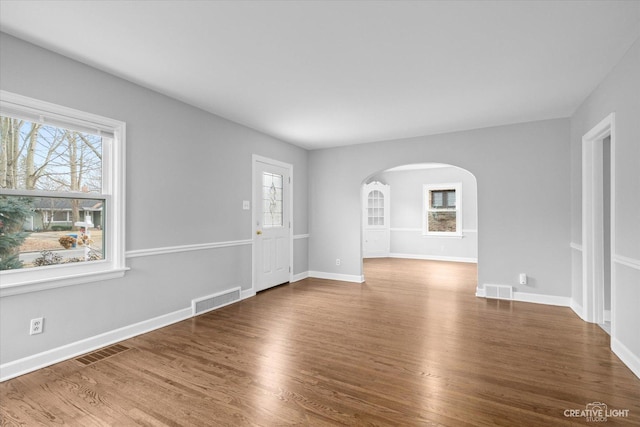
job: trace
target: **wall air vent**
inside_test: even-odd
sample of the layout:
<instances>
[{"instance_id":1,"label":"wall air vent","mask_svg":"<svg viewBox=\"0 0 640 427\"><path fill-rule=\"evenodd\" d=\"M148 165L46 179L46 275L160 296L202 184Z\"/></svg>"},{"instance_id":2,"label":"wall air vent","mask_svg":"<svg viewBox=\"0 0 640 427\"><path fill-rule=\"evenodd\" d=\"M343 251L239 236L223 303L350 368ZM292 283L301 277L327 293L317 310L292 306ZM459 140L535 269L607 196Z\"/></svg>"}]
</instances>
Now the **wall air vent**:
<instances>
[{"instance_id":1,"label":"wall air vent","mask_svg":"<svg viewBox=\"0 0 640 427\"><path fill-rule=\"evenodd\" d=\"M212 310L225 306L240 300L241 287L237 287L219 293L207 296L192 300L192 314L193 316L205 313Z\"/></svg>"},{"instance_id":2,"label":"wall air vent","mask_svg":"<svg viewBox=\"0 0 640 427\"><path fill-rule=\"evenodd\" d=\"M495 285L485 284L485 297L488 298L513 300L513 287L506 285Z\"/></svg>"}]
</instances>

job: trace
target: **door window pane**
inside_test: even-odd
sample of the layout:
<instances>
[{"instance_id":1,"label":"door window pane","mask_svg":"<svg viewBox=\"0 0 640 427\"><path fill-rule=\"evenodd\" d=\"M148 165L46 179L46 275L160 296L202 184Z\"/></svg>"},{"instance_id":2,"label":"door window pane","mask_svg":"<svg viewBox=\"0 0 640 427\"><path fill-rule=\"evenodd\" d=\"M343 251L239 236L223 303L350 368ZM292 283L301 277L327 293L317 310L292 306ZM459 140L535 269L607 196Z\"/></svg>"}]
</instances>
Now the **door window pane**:
<instances>
[{"instance_id":1,"label":"door window pane","mask_svg":"<svg viewBox=\"0 0 640 427\"><path fill-rule=\"evenodd\" d=\"M263 227L267 228L283 226L283 176L281 175L267 172L263 172L263 177L262 181L263 187Z\"/></svg>"}]
</instances>

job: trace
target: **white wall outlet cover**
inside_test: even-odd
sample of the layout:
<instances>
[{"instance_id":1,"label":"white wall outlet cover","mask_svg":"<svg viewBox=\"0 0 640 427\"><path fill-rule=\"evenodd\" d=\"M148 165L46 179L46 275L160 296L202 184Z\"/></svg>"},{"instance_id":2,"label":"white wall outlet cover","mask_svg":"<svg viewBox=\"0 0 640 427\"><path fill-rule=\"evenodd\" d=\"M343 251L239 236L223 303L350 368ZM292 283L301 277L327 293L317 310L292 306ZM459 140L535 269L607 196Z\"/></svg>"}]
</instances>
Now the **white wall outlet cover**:
<instances>
[{"instance_id":1,"label":"white wall outlet cover","mask_svg":"<svg viewBox=\"0 0 640 427\"><path fill-rule=\"evenodd\" d=\"M522 285L526 285L527 283L527 277L526 273L521 273L519 276L519 283Z\"/></svg>"},{"instance_id":2,"label":"white wall outlet cover","mask_svg":"<svg viewBox=\"0 0 640 427\"><path fill-rule=\"evenodd\" d=\"M243 210L249 210L250 208L250 201L246 200L243 200L243 204L242 206Z\"/></svg>"},{"instance_id":3,"label":"white wall outlet cover","mask_svg":"<svg viewBox=\"0 0 640 427\"><path fill-rule=\"evenodd\" d=\"M36 319L31 319L30 326L30 332L29 330L30 335L39 334L43 332L43 328L44 318L34 318Z\"/></svg>"}]
</instances>

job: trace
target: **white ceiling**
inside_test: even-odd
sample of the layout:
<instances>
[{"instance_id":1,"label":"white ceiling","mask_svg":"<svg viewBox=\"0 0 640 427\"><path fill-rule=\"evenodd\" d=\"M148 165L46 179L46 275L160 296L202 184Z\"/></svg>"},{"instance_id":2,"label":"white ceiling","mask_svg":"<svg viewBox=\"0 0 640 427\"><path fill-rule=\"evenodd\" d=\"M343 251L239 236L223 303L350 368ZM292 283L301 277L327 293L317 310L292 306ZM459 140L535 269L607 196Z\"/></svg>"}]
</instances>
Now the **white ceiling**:
<instances>
[{"instance_id":1,"label":"white ceiling","mask_svg":"<svg viewBox=\"0 0 640 427\"><path fill-rule=\"evenodd\" d=\"M273 136L311 149L447 132L558 117L568 117L614 66L640 33L640 1L189 1L0 1L0 30Z\"/></svg>"}]
</instances>

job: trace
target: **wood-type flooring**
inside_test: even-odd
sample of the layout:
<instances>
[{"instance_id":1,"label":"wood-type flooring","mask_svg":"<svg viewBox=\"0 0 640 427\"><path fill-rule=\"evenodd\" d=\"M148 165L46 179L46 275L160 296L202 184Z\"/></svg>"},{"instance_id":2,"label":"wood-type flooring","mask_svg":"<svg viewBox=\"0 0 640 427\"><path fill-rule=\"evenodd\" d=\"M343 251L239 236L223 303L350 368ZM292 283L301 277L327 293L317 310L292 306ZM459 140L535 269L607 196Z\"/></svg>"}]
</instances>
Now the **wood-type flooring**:
<instances>
[{"instance_id":1,"label":"wood-type flooring","mask_svg":"<svg viewBox=\"0 0 640 427\"><path fill-rule=\"evenodd\" d=\"M475 297L477 274L474 264L395 259L365 259L365 283L360 284L310 278L261 292L255 297L122 342L99 357L70 360L0 383L1 426L219 426L324 426L347 425L397 426L487 426L640 425L640 381L609 349L609 336L596 325L585 323L568 308ZM597 422L582 415L596 403L607 404L609 418Z\"/></svg>"}]
</instances>

